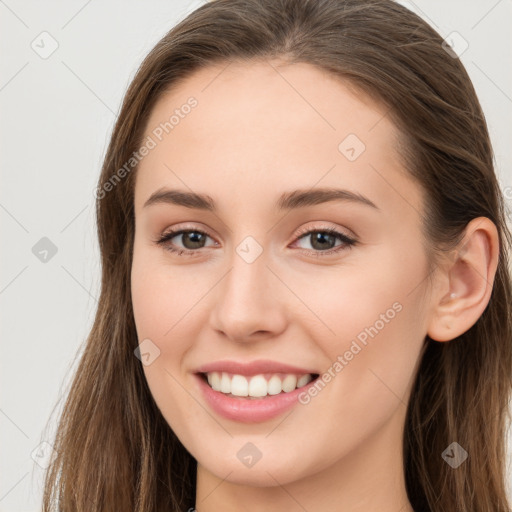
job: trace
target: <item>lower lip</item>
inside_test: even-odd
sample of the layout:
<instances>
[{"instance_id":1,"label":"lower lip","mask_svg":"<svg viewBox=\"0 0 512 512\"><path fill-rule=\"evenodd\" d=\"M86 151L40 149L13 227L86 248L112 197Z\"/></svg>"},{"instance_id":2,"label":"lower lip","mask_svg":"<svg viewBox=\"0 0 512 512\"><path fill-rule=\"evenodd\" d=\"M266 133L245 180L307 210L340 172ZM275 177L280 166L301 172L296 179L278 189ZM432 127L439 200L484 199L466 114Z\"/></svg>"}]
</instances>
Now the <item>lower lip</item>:
<instances>
[{"instance_id":1,"label":"lower lip","mask_svg":"<svg viewBox=\"0 0 512 512\"><path fill-rule=\"evenodd\" d=\"M262 422L278 416L291 408L298 403L298 396L305 391L316 382L316 379L305 385L290 392L258 398L253 399L245 397L232 397L220 392L213 390L200 375L196 374L195 375L202 393L209 405L215 412L224 417L231 420L246 423Z\"/></svg>"}]
</instances>

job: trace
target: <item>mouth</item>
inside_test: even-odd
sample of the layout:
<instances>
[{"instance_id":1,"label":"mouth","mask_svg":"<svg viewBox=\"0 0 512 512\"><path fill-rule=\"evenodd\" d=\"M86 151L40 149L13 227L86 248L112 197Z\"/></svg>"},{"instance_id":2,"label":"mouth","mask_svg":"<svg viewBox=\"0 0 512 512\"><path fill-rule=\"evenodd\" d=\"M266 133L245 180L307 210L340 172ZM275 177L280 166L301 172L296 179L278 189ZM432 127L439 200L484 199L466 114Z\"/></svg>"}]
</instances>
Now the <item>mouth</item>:
<instances>
[{"instance_id":1,"label":"mouth","mask_svg":"<svg viewBox=\"0 0 512 512\"><path fill-rule=\"evenodd\" d=\"M245 423L263 422L281 415L301 402L301 395L308 392L308 388L316 384L320 374L313 368L301 367L275 360L259 360L247 361L219 360L202 365L192 371L199 391L212 412L229 420Z\"/></svg>"},{"instance_id":2,"label":"mouth","mask_svg":"<svg viewBox=\"0 0 512 512\"><path fill-rule=\"evenodd\" d=\"M255 400L261 400L280 395L285 395L305 387L314 381L319 377L318 373L295 374L293 373L265 373L249 376L228 372L213 371L209 372L198 372L196 375L214 391L221 393L227 397L236 399Z\"/></svg>"},{"instance_id":3,"label":"mouth","mask_svg":"<svg viewBox=\"0 0 512 512\"><path fill-rule=\"evenodd\" d=\"M264 422L280 416L300 402L300 395L307 393L310 386L314 386L319 377L318 373L299 374L269 373L263 373L250 376L217 371L199 372L193 373L200 392L211 411L224 418L239 423L255 423Z\"/></svg>"}]
</instances>

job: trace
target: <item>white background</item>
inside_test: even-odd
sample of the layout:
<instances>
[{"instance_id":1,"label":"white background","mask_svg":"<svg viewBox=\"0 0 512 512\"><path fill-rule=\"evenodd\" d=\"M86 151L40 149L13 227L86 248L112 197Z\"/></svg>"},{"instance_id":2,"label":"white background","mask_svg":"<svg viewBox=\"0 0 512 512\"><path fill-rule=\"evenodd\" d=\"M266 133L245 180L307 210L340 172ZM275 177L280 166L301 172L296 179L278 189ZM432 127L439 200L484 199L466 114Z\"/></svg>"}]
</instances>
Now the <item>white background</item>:
<instances>
[{"instance_id":1,"label":"white background","mask_svg":"<svg viewBox=\"0 0 512 512\"><path fill-rule=\"evenodd\" d=\"M99 294L100 264L94 224L94 189L113 124L124 93L139 64L156 42L180 19L203 2L180 0L153 1L76 0L44 1L0 0L0 22L1 60L0 64L1 152L0 222L2 239L0 289L1 326L0 383L0 471L0 511L39 511L43 471L30 456L42 441L51 440L55 424L43 432L53 407L66 391L84 341L91 326ZM444 38L456 30L470 45L460 58L470 74L487 117L495 152L499 179L512 204L512 187L510 130L512 125L512 0L417 0L403 2L427 20ZM58 49L45 60L30 47L45 30L58 42ZM44 264L32 253L32 247L43 237L50 238L58 252Z\"/></svg>"}]
</instances>

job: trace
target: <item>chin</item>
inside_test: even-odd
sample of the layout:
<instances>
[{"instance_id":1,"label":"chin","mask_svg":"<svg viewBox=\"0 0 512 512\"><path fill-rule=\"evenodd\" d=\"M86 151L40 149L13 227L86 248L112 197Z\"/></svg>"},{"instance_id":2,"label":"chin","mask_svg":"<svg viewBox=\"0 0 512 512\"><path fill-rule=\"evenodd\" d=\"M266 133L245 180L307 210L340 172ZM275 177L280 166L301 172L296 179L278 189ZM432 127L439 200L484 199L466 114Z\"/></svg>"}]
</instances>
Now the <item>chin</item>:
<instances>
[{"instance_id":1,"label":"chin","mask_svg":"<svg viewBox=\"0 0 512 512\"><path fill-rule=\"evenodd\" d=\"M269 458L265 461L263 457L251 467L247 467L239 461L235 454L232 460L224 460L219 463L219 459L209 460L204 463L200 461L198 462L203 469L213 474L219 478L234 484L258 487L271 487L279 485L284 485L307 476L307 469L298 467L292 460L281 456L274 458Z\"/></svg>"}]
</instances>

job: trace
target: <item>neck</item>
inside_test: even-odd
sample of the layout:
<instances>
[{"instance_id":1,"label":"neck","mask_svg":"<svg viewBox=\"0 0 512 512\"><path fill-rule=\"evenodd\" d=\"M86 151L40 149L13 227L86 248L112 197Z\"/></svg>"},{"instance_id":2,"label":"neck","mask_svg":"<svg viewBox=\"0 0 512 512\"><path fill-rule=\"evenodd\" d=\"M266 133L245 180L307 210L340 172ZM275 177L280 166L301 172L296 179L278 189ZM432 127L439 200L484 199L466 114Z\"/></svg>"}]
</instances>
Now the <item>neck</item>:
<instances>
[{"instance_id":1,"label":"neck","mask_svg":"<svg viewBox=\"0 0 512 512\"><path fill-rule=\"evenodd\" d=\"M236 484L214 475L198 463L197 469L196 508L197 512L236 512L243 510L247 512L255 512L263 510L270 512L286 510L290 512L340 511L353 512L365 512L376 510L380 512L414 512L407 497L403 467L402 435L406 411L404 405L399 406L393 417L369 438L364 439L348 454L331 466L293 482L282 485L276 481L276 485L271 487L260 487Z\"/></svg>"}]
</instances>

